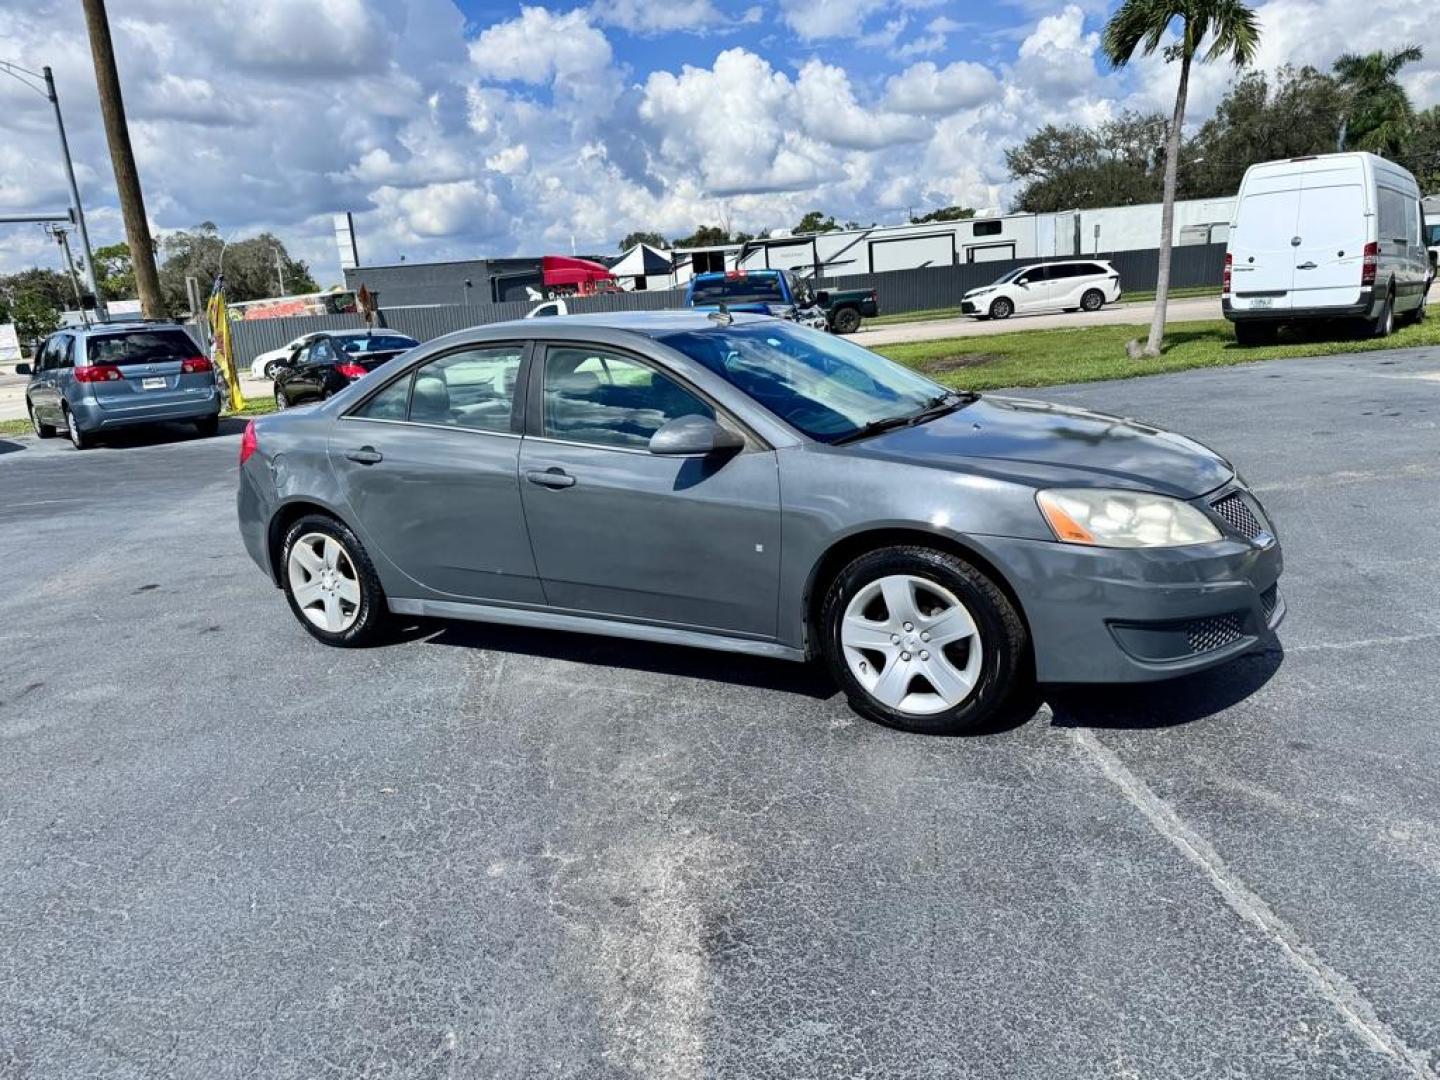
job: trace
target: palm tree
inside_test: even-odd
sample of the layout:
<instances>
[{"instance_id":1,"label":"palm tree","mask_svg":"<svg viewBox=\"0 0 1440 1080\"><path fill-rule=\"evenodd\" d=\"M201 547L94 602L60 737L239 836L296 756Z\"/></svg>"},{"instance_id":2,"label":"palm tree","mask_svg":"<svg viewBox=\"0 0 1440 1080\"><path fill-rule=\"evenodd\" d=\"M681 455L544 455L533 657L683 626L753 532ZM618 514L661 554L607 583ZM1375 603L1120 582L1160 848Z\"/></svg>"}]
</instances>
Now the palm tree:
<instances>
[{"instance_id":1,"label":"palm tree","mask_svg":"<svg viewBox=\"0 0 1440 1080\"><path fill-rule=\"evenodd\" d=\"M1412 102L1396 77L1405 65L1423 59L1423 49L1413 45L1388 53L1377 51L1363 55L1345 53L1335 61L1333 70L1350 98L1341 142L1353 149L1364 150L1394 158L1403 151L1413 116Z\"/></svg>"},{"instance_id":2,"label":"palm tree","mask_svg":"<svg viewBox=\"0 0 1440 1080\"><path fill-rule=\"evenodd\" d=\"M1166 319L1178 165L1191 66L1207 37L1213 40L1202 58L1205 62L1226 58L1240 68L1251 62L1258 45L1259 29L1253 10L1240 0L1125 0L1105 27L1101 48L1114 68L1124 67L1138 52L1147 56L1159 49L1171 25L1178 22L1179 40L1163 49L1166 61L1180 60L1180 77L1168 139L1164 174L1162 219L1158 258L1155 311L1143 355L1156 358L1160 352Z\"/></svg>"}]
</instances>

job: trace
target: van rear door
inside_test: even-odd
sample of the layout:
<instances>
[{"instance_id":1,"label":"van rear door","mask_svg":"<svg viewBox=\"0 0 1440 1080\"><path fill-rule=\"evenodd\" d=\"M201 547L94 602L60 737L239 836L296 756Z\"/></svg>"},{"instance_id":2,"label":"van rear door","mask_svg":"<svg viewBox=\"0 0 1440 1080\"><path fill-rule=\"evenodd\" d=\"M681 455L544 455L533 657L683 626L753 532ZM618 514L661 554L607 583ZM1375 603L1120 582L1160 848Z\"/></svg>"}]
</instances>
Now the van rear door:
<instances>
[{"instance_id":1,"label":"van rear door","mask_svg":"<svg viewBox=\"0 0 1440 1080\"><path fill-rule=\"evenodd\" d=\"M1300 212L1296 235L1299 242L1294 248L1293 308L1301 309L1351 306L1358 302L1368 221L1362 170L1353 167L1306 174L1300 198Z\"/></svg>"},{"instance_id":2,"label":"van rear door","mask_svg":"<svg viewBox=\"0 0 1440 1080\"><path fill-rule=\"evenodd\" d=\"M1290 307L1295 275L1294 240L1301 211L1302 176L1298 171L1280 174L1254 173L1246 177L1234 227L1229 237L1228 250L1232 258L1232 304L1235 311L1286 309Z\"/></svg>"}]
</instances>

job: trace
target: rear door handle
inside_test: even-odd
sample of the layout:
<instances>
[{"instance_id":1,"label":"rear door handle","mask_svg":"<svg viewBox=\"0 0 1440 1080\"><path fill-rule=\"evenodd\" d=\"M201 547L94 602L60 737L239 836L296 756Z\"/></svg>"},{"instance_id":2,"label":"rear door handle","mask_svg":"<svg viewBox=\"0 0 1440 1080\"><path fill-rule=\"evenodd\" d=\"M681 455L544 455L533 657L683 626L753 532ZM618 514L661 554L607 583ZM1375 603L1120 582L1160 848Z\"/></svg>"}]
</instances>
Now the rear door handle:
<instances>
[{"instance_id":1,"label":"rear door handle","mask_svg":"<svg viewBox=\"0 0 1440 1080\"><path fill-rule=\"evenodd\" d=\"M567 488L575 484L576 480L558 467L554 467L545 471L535 470L526 471L526 479L530 482L545 487L555 489Z\"/></svg>"},{"instance_id":2,"label":"rear door handle","mask_svg":"<svg viewBox=\"0 0 1440 1080\"><path fill-rule=\"evenodd\" d=\"M360 448L344 451L346 458L361 464L374 464L383 460L383 454L370 446L365 446Z\"/></svg>"},{"instance_id":3,"label":"rear door handle","mask_svg":"<svg viewBox=\"0 0 1440 1080\"><path fill-rule=\"evenodd\" d=\"M1311 260L1297 265L1296 269L1301 270L1308 270L1317 268L1317 264Z\"/></svg>"}]
</instances>

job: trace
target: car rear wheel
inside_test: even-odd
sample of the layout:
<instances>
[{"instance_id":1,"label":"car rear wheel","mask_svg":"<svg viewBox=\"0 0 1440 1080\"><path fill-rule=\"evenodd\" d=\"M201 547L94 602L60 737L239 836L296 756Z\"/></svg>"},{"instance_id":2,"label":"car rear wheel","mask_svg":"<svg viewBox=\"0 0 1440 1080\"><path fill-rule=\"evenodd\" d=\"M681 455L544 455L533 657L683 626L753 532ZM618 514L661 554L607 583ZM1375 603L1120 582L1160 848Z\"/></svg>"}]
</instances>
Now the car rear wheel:
<instances>
[{"instance_id":1,"label":"car rear wheel","mask_svg":"<svg viewBox=\"0 0 1440 1080\"><path fill-rule=\"evenodd\" d=\"M1393 293L1388 293L1384 305L1379 315L1372 325L1371 333L1373 337L1384 338L1392 334L1395 328L1394 299Z\"/></svg>"},{"instance_id":2,"label":"car rear wheel","mask_svg":"<svg viewBox=\"0 0 1440 1080\"><path fill-rule=\"evenodd\" d=\"M266 379L273 380L278 372L280 364L276 361L270 361L265 366L263 370L263 374Z\"/></svg>"},{"instance_id":3,"label":"car rear wheel","mask_svg":"<svg viewBox=\"0 0 1440 1080\"><path fill-rule=\"evenodd\" d=\"M827 592L821 615L823 648L829 668L856 712L882 724L917 733L954 734L983 730L997 718L1025 682L1027 637L1023 622L1004 592L983 572L955 555L929 548L905 546L880 549L857 558L839 574Z\"/></svg>"},{"instance_id":4,"label":"car rear wheel","mask_svg":"<svg viewBox=\"0 0 1440 1080\"><path fill-rule=\"evenodd\" d=\"M41 422L36 416L34 410L33 405L27 403L27 409L31 423L37 437L41 439L47 439L52 438L56 435L57 431L55 426Z\"/></svg>"},{"instance_id":5,"label":"car rear wheel","mask_svg":"<svg viewBox=\"0 0 1440 1080\"><path fill-rule=\"evenodd\" d=\"M1105 300L1104 293L1097 289L1090 289L1083 294L1081 300L1081 305L1082 309L1088 312L1092 312L1100 310L1104 304Z\"/></svg>"},{"instance_id":6,"label":"car rear wheel","mask_svg":"<svg viewBox=\"0 0 1440 1080\"><path fill-rule=\"evenodd\" d=\"M834 314L832 322L833 331L837 334L848 334L856 332L860 328L862 320L860 313L852 308L842 308Z\"/></svg>"},{"instance_id":7,"label":"car rear wheel","mask_svg":"<svg viewBox=\"0 0 1440 1080\"><path fill-rule=\"evenodd\" d=\"M990 306L989 311L989 317L995 319L1007 319L1013 314L1014 308L1014 304L1007 298L1001 297L994 300Z\"/></svg>"},{"instance_id":8,"label":"car rear wheel","mask_svg":"<svg viewBox=\"0 0 1440 1080\"><path fill-rule=\"evenodd\" d=\"M357 537L345 524L321 514L303 516L288 529L282 548L283 585L291 609L304 628L323 643L348 648L369 643L378 637L388 610L377 573Z\"/></svg>"},{"instance_id":9,"label":"car rear wheel","mask_svg":"<svg viewBox=\"0 0 1440 1080\"><path fill-rule=\"evenodd\" d=\"M62 410L69 438L72 445L76 450L84 450L90 448L93 444L92 439L87 433L83 432L67 405Z\"/></svg>"}]
</instances>

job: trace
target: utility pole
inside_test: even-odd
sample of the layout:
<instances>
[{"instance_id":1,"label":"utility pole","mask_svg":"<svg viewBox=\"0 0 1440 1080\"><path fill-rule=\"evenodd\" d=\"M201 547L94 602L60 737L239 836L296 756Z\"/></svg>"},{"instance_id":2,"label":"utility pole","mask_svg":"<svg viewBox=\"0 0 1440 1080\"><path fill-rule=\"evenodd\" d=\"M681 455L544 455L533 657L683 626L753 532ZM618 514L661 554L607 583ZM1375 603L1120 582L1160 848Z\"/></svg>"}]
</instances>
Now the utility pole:
<instances>
[{"instance_id":1,"label":"utility pole","mask_svg":"<svg viewBox=\"0 0 1440 1080\"><path fill-rule=\"evenodd\" d=\"M279 286L279 291L278 296L283 297L286 295L286 290L283 265L280 248L277 246L273 250Z\"/></svg>"},{"instance_id":2,"label":"utility pole","mask_svg":"<svg viewBox=\"0 0 1440 1080\"><path fill-rule=\"evenodd\" d=\"M88 325L90 320L86 316L82 289L79 276L76 270L67 236L68 230L61 226L51 224L44 228L54 237L62 250L65 263L75 296L77 311L83 324Z\"/></svg>"},{"instance_id":3,"label":"utility pole","mask_svg":"<svg viewBox=\"0 0 1440 1080\"><path fill-rule=\"evenodd\" d=\"M123 100L104 0L82 0L96 73L99 100L106 130L138 294L145 318L161 318L164 312L151 237L126 119Z\"/></svg>"}]
</instances>

